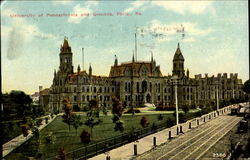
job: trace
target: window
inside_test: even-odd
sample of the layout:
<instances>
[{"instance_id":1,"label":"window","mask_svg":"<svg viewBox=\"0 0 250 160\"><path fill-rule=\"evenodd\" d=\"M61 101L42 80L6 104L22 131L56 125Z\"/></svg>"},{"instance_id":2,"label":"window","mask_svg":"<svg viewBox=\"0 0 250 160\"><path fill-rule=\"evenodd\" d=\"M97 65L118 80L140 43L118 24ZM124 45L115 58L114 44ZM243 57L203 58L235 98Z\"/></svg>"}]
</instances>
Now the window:
<instances>
[{"instance_id":1,"label":"window","mask_svg":"<svg viewBox=\"0 0 250 160\"><path fill-rule=\"evenodd\" d=\"M139 93L139 82L137 82L137 93Z\"/></svg>"},{"instance_id":2,"label":"window","mask_svg":"<svg viewBox=\"0 0 250 160\"><path fill-rule=\"evenodd\" d=\"M75 97L74 95L74 101L78 100L77 99L76 95Z\"/></svg>"},{"instance_id":3,"label":"window","mask_svg":"<svg viewBox=\"0 0 250 160\"><path fill-rule=\"evenodd\" d=\"M85 101L85 96L83 94L82 99L82 101Z\"/></svg>"},{"instance_id":4,"label":"window","mask_svg":"<svg viewBox=\"0 0 250 160\"><path fill-rule=\"evenodd\" d=\"M85 92L85 87L82 87L82 92Z\"/></svg>"}]
</instances>

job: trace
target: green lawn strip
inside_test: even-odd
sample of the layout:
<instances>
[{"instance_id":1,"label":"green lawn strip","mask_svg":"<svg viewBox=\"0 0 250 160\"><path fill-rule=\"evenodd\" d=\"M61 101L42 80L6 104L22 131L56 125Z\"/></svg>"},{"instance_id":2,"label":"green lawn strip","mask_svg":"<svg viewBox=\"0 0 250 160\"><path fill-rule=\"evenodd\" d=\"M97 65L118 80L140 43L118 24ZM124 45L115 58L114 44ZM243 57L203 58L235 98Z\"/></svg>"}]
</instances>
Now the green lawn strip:
<instances>
[{"instance_id":1,"label":"green lawn strip","mask_svg":"<svg viewBox=\"0 0 250 160\"><path fill-rule=\"evenodd\" d=\"M40 140L41 142L39 146L39 150L45 157L49 157L57 155L59 148L63 146L67 153L68 152L84 146L86 145L80 142L79 136L83 129L91 130L87 126L83 125L79 127L76 135L76 130L71 126L69 132L68 125L62 122L61 116L58 116L55 120L46 126L40 133ZM137 113L133 116L130 114L124 114L121 119L124 123L124 133L131 132L132 128L137 129L141 129L142 127L140 124L141 117L144 116L146 117L149 123L150 128L154 122L156 126L161 123L165 123L168 118L174 119L173 115L173 111L164 112L158 111L156 113L142 114L141 113L137 114ZM102 119L102 123L98 125L93 128L93 134L89 145L99 142L103 140L117 136L123 134L118 131L114 131L115 124L112 121L112 114L105 116L101 114L100 119ZM54 140L53 144L47 144L45 138L51 131L53 134ZM86 120L86 113L80 113L82 120ZM163 120L160 121L158 120L159 114L162 114ZM20 153L20 149L16 149L13 153ZM189 117L194 115L191 111L188 116ZM27 143L32 143L31 141L35 141L35 137ZM92 150L95 148L88 148L88 150Z\"/></svg>"}]
</instances>

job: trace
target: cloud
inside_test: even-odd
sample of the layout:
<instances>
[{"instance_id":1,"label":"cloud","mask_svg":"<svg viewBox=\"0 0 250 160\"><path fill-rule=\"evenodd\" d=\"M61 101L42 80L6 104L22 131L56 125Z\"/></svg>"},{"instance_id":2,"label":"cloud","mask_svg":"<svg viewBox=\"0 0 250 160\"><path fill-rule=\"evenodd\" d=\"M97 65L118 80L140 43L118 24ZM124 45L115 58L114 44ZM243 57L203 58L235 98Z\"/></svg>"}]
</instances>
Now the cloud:
<instances>
[{"instance_id":1,"label":"cloud","mask_svg":"<svg viewBox=\"0 0 250 160\"><path fill-rule=\"evenodd\" d=\"M72 13L77 14L79 15L77 16L73 16L69 17L68 22L71 23L79 24L82 20L88 17L91 18L91 16L84 15L86 16L81 16L81 14L89 14L94 11L91 9L95 6L96 6L100 3L96 1L87 1L89 2L85 2L84 6L86 7L81 7L80 4L77 4L73 9Z\"/></svg>"},{"instance_id":2,"label":"cloud","mask_svg":"<svg viewBox=\"0 0 250 160\"><path fill-rule=\"evenodd\" d=\"M126 12L131 12L135 10L140 8L141 7L148 2L142 1L135 1L131 3L131 7L128 8L123 11Z\"/></svg>"},{"instance_id":3,"label":"cloud","mask_svg":"<svg viewBox=\"0 0 250 160\"><path fill-rule=\"evenodd\" d=\"M166 24L156 19L151 21L150 21L147 26L139 30L143 30L143 34L150 34L156 38L159 39L160 42L166 41L170 41L176 38L173 38L177 36L184 38L184 41L187 42L194 42L197 37L205 36L213 32L213 30L209 28L203 29L205 28L200 28L196 23L186 22L174 23Z\"/></svg>"},{"instance_id":4,"label":"cloud","mask_svg":"<svg viewBox=\"0 0 250 160\"><path fill-rule=\"evenodd\" d=\"M172 11L183 15L187 13L198 14L204 13L207 12L211 13L212 15L216 15L216 11L214 7L212 6L213 2L214 1L153 1L149 2L143 1L134 1L136 2L132 2L130 7L124 10L124 12L130 12L134 10L138 9L144 6L146 5L144 4L150 4L148 5L160 7L168 11Z\"/></svg>"},{"instance_id":5,"label":"cloud","mask_svg":"<svg viewBox=\"0 0 250 160\"><path fill-rule=\"evenodd\" d=\"M72 4L73 1L71 0L54 0L53 3L55 5L67 5Z\"/></svg>"},{"instance_id":6,"label":"cloud","mask_svg":"<svg viewBox=\"0 0 250 160\"><path fill-rule=\"evenodd\" d=\"M152 1L152 4L157 6L161 7L166 10L173 11L180 14L184 14L188 12L194 14L199 14L203 13L207 11L212 12L210 13L215 14L215 10L212 5L213 2L211 1Z\"/></svg>"},{"instance_id":7,"label":"cloud","mask_svg":"<svg viewBox=\"0 0 250 160\"><path fill-rule=\"evenodd\" d=\"M8 25L1 25L1 30L3 34L1 34L1 39L6 39L7 45L7 59L12 60L19 57L23 52L23 47L25 43L34 40L34 38L41 39L54 39L57 37L52 34L41 31L38 26L33 23L32 24L26 21L25 18L10 18L10 14L16 14L14 11L10 10L4 10L2 12L5 20L8 19Z\"/></svg>"}]
</instances>

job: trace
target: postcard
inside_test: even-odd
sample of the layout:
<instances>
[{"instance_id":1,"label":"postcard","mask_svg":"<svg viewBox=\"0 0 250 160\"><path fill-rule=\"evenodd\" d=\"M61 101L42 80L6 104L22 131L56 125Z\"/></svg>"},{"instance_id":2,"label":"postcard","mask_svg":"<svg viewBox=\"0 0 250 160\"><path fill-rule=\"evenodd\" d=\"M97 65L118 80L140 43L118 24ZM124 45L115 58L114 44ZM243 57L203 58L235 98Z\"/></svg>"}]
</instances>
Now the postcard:
<instances>
[{"instance_id":1,"label":"postcard","mask_svg":"<svg viewBox=\"0 0 250 160\"><path fill-rule=\"evenodd\" d=\"M249 119L250 115L249 102L250 93L249 72L249 43L248 0L228 1L224 0L188 1L99 1L95 0L85 1L59 0L45 1L1 1L1 50L2 100L1 104L3 133L2 142L2 157L7 160L40 159L72 159L111 160L139 159L148 160L185 159L189 160L198 159L250 159L249 150Z\"/></svg>"}]
</instances>

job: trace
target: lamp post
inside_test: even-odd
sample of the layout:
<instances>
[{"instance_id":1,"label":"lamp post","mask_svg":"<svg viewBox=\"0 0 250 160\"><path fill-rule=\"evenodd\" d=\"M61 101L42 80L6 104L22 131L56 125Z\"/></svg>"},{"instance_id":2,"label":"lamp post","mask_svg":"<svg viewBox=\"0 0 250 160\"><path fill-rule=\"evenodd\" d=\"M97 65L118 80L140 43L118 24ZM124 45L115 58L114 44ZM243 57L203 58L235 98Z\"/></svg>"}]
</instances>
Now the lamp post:
<instances>
[{"instance_id":1,"label":"lamp post","mask_svg":"<svg viewBox=\"0 0 250 160\"><path fill-rule=\"evenodd\" d=\"M178 106L178 102L177 87L178 78L176 75L172 77L173 84L175 85L175 97L176 111L176 121L177 127L178 129L179 121Z\"/></svg>"}]
</instances>

